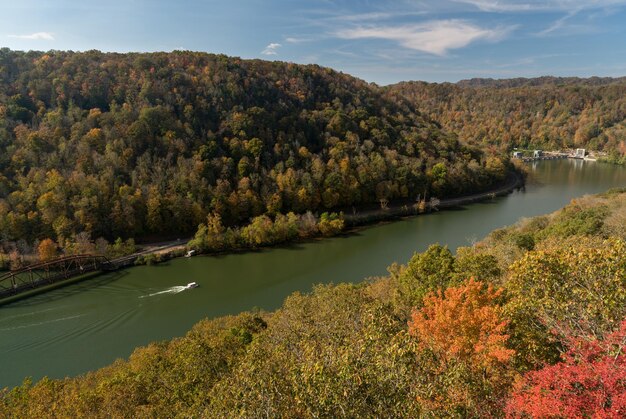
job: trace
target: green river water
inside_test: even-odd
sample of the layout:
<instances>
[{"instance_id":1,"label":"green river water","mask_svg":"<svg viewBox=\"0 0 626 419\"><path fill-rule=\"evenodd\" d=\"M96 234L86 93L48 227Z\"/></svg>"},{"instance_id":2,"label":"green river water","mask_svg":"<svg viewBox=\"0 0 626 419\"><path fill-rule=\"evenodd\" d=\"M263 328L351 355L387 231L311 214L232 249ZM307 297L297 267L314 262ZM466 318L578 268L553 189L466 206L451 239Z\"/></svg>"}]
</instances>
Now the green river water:
<instances>
[{"instance_id":1,"label":"green river water","mask_svg":"<svg viewBox=\"0 0 626 419\"><path fill-rule=\"evenodd\" d=\"M552 212L568 203L572 198L626 185L626 169L608 164L567 160L535 162L530 166L532 177L524 190L491 201L371 227L346 236L248 253L173 260L158 266L133 268L100 276L0 307L0 387L18 385L27 375L37 380L46 375L55 378L75 375L104 366L121 357L127 357L135 347L154 341L181 336L202 318L236 313L256 307L271 309L279 307L286 296L295 291L309 291L314 283L355 282L370 276L383 275L392 261L406 262L415 251L422 251L431 243L439 242L455 249L483 237L493 229L514 223L520 218ZM182 291L183 286L194 280L200 287Z\"/></svg>"}]
</instances>

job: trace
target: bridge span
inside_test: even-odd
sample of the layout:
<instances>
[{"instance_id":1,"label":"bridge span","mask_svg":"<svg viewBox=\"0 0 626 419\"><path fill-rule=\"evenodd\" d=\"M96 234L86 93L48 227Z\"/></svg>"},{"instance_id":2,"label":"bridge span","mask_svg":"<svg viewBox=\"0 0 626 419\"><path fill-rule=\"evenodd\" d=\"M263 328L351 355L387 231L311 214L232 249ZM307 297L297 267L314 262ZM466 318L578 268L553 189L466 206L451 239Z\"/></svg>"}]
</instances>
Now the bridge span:
<instances>
[{"instance_id":1,"label":"bridge span","mask_svg":"<svg viewBox=\"0 0 626 419\"><path fill-rule=\"evenodd\" d=\"M67 280L80 275L92 272L113 270L117 269L118 265L102 255L81 254L77 255L67 256L23 267L19 269L0 274L0 299L14 296L42 287Z\"/></svg>"}]
</instances>

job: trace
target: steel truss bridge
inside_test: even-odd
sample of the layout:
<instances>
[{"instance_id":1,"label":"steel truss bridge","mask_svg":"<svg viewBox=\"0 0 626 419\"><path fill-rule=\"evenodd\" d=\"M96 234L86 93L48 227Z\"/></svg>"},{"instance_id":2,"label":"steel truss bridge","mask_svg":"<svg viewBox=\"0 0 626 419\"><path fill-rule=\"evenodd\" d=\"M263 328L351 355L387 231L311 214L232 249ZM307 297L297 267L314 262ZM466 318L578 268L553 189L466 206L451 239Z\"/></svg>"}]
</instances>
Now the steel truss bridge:
<instances>
[{"instance_id":1,"label":"steel truss bridge","mask_svg":"<svg viewBox=\"0 0 626 419\"><path fill-rule=\"evenodd\" d=\"M64 281L73 277L92 272L101 271L107 271L116 269L116 265L104 256L100 255L81 254L59 258L31 265L15 270L0 274L0 299L16 295L41 287Z\"/></svg>"}]
</instances>

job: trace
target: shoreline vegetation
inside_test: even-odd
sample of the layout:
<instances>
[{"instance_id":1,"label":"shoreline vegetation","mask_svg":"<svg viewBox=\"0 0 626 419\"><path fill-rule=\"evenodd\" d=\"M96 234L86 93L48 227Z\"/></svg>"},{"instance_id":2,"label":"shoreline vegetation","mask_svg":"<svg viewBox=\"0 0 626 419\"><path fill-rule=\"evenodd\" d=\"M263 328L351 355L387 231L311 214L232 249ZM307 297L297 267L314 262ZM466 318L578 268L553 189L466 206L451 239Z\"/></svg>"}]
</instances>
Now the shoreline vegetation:
<instances>
[{"instance_id":1,"label":"shoreline vegetation","mask_svg":"<svg viewBox=\"0 0 626 419\"><path fill-rule=\"evenodd\" d=\"M508 173L504 182L487 191L461 196L443 199L433 197L427 201L423 200L418 202L402 201L387 204L383 202L380 207L376 208L370 206L345 214L344 217L348 226L352 226L367 225L379 221L383 221L392 219L418 215L425 213L469 204L507 195L517 189L523 188L525 184L525 178L526 174L518 167L517 169Z\"/></svg>"},{"instance_id":2,"label":"shoreline vegetation","mask_svg":"<svg viewBox=\"0 0 626 419\"><path fill-rule=\"evenodd\" d=\"M80 250L105 249L107 258L113 254L112 262L119 269L126 269L133 266L154 265L187 255L190 250L194 250L194 255L220 255L237 253L326 238L347 233L382 222L400 218L416 216L439 210L482 201L505 195L524 187L526 173L520 167L510 172L501 185L488 191L454 198L422 200L412 204L404 202L385 203L377 208L370 206L346 215L342 212L323 213L318 217L309 212L298 215L291 213L285 215L279 214L273 219L266 216L255 217L249 224L232 228L223 226L218 215L208 215L206 224L201 224L195 236L190 241L178 239L174 241L148 244L138 247L132 239L124 242L119 238L114 244L105 244L101 239L98 246L86 238L81 241ZM60 282L1 299L0 306L83 280L79 278L73 277ZM54 251L40 250L39 255L25 255L16 266L26 266L23 260L40 261L42 255L48 255L48 260L52 260L51 255L57 255L56 246ZM51 240L45 240L38 246L41 250L55 245ZM2 257L0 253L0 273L3 269ZM88 279L91 275L82 279Z\"/></svg>"},{"instance_id":3,"label":"shoreline vegetation","mask_svg":"<svg viewBox=\"0 0 626 419\"><path fill-rule=\"evenodd\" d=\"M347 232L356 227L371 225L378 222L417 215L503 196L524 186L524 173L518 168L509 173L502 184L485 192L440 200L433 197L427 201L423 199L418 202L399 201L389 203L384 201L377 207L365 206L358 210L354 207L351 214L340 212L324 212L318 217L309 211L303 214L277 214L274 218L264 215L253 218L248 224L234 227L224 227L218 214L210 214L207 218L207 222L200 225L194 237L188 241L177 239L171 242L162 242L138 246L132 238L124 242L118 238L114 244L108 244L102 240L94 242L83 235L69 254L95 253L109 257L123 268L135 265L151 265L185 255L189 250L193 250L198 254L226 254L333 236ZM26 266L31 262L50 260L60 254L57 245L48 238L32 247L38 250L38 254L15 255L0 255L0 272L12 265L19 267Z\"/></svg>"},{"instance_id":4,"label":"shoreline vegetation","mask_svg":"<svg viewBox=\"0 0 626 419\"><path fill-rule=\"evenodd\" d=\"M456 256L444 246L432 245L425 252L415 253L407 263L389 266L389 275L354 284L320 285L307 294L294 293L274 312L250 312L200 321L183 337L137 348L127 360L119 360L107 367L77 377L57 380L47 378L0 391L0 411L9 417L144 417L148 416L253 417L274 416L297 417L541 417L547 415L570 417L623 417L626 413L626 340L626 189L614 189L605 193L578 198L552 214L522 219L512 226L495 230L478 243L458 250Z\"/></svg>"},{"instance_id":5,"label":"shoreline vegetation","mask_svg":"<svg viewBox=\"0 0 626 419\"><path fill-rule=\"evenodd\" d=\"M187 249L196 250L201 254L228 253L272 246L294 242L333 236L351 231L356 227L372 225L379 222L419 215L448 208L469 204L507 195L517 189L524 187L524 175L516 171L510 173L501 185L488 191L464 196L439 200L434 197L427 201L383 203L377 208L369 206L353 210L352 214L341 213L324 213L318 218L309 212L303 215L288 214L284 215L280 214L273 220L265 216L258 217L249 224L230 231L224 227L215 215L210 215L206 224L201 224L195 237L187 245ZM233 243L244 243L244 246L226 247L229 241Z\"/></svg>"}]
</instances>

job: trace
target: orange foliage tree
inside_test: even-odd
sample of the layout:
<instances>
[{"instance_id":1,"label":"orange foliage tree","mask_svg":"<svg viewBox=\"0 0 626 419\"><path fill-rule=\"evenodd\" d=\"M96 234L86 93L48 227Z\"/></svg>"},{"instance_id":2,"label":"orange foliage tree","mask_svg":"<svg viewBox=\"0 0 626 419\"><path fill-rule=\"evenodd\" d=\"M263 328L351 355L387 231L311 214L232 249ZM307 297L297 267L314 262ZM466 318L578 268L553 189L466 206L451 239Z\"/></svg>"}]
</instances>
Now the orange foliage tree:
<instances>
[{"instance_id":1,"label":"orange foliage tree","mask_svg":"<svg viewBox=\"0 0 626 419\"><path fill-rule=\"evenodd\" d=\"M482 416L501 410L514 374L508 364L515 352L505 346L509 337L506 332L508 322L501 317L501 308L498 302L502 292L471 278L461 285L426 295L421 310L414 310L409 321L409 334L418 339L418 362L423 370L417 380L418 397L425 407L436 415Z\"/></svg>"},{"instance_id":2,"label":"orange foliage tree","mask_svg":"<svg viewBox=\"0 0 626 419\"><path fill-rule=\"evenodd\" d=\"M501 319L499 306L496 305L496 300L500 297L502 290L494 290L491 285L485 287L481 282L471 279L462 286L449 288L442 293L431 293L424 300L424 306L421 310L413 312L409 324L409 333L420 338L420 345L439 354L443 360L455 358L486 368L495 363L506 363L515 352L505 347L508 336L505 332L508 322Z\"/></svg>"}]
</instances>

